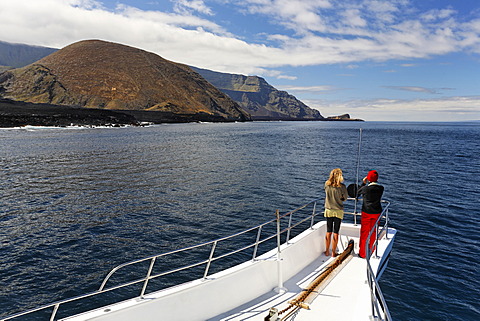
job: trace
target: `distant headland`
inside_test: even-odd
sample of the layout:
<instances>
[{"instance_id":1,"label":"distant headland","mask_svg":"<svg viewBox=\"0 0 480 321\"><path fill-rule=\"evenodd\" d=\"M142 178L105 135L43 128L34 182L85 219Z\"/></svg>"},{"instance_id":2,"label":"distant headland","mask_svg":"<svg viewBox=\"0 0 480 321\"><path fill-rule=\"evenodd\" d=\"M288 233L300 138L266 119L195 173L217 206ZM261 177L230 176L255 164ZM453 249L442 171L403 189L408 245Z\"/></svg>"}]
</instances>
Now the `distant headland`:
<instances>
[{"instance_id":1,"label":"distant headland","mask_svg":"<svg viewBox=\"0 0 480 321\"><path fill-rule=\"evenodd\" d=\"M38 124L44 126L64 126L68 124L87 125L108 124L139 124L143 122L160 123L201 121L221 122L267 120L310 120L337 121L354 120L348 114L324 118L319 111L307 106L287 92L277 90L260 77L220 73L192 67L169 61L153 53L120 44L98 40L86 40L75 43L55 52L44 51L46 56L25 66L13 69L9 68L0 73L0 127L7 127Z\"/></svg>"}]
</instances>

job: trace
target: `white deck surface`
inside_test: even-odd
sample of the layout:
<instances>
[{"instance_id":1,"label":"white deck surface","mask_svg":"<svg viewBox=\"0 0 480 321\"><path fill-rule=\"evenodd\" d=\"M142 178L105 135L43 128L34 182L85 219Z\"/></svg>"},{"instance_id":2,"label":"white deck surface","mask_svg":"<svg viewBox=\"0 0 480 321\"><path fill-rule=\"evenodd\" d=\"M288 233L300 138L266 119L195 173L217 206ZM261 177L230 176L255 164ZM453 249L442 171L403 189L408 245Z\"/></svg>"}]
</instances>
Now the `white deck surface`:
<instances>
[{"instance_id":1,"label":"white deck surface","mask_svg":"<svg viewBox=\"0 0 480 321\"><path fill-rule=\"evenodd\" d=\"M302 321L315 320L343 321L354 320L370 320L371 311L370 294L366 272L366 261L354 254L352 258L318 295L310 305L310 310L301 309L290 316L288 320ZM306 287L310 284L321 271L324 266L331 262L332 258L321 255L318 259L296 276L285 282L284 287L288 290L283 295L272 292L234 311L229 312L216 318L209 319L210 321L225 320L239 321L244 320L263 320L272 306L280 311L288 307L288 301L293 299ZM290 310L280 315L280 319L287 314Z\"/></svg>"},{"instance_id":2,"label":"white deck surface","mask_svg":"<svg viewBox=\"0 0 480 321\"><path fill-rule=\"evenodd\" d=\"M136 298L67 318L70 321L90 320L107 321L130 321L134 320L151 321L161 320L178 321L191 320L228 321L263 321L272 306L281 311L289 306L289 301L297 297L334 259L323 254L325 225L322 221L312 229L304 232L295 238L288 244L282 245L282 258L283 274L291 276L282 284L285 291L280 294L272 290L278 282L279 262L276 258L276 250L266 253L253 262L249 261L211 276L206 280L198 280L147 295L143 298ZM333 276L329 281L323 282L317 296L310 304L310 310L300 309L291 315L285 320L300 321L314 320L343 321L372 321L370 291L367 282L366 260L358 257L358 244L359 226L343 223L337 251L343 252L350 239L354 239L354 254L332 272ZM390 253L396 231L391 229L387 239L383 237L378 242L378 253ZM377 271L380 261L385 258L372 256L370 260L373 271ZM295 269L301 261L311 263ZM282 318L294 309L292 308L278 316ZM242 302L235 305L231 302Z\"/></svg>"}]
</instances>

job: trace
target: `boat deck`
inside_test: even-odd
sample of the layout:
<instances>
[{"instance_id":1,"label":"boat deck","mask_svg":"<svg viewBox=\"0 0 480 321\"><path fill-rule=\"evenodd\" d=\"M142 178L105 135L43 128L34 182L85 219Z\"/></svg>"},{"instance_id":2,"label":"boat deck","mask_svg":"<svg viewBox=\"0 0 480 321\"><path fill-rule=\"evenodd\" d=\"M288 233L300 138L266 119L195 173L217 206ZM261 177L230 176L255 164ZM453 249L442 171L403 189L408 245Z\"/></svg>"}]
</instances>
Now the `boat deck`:
<instances>
[{"instance_id":1,"label":"boat deck","mask_svg":"<svg viewBox=\"0 0 480 321\"><path fill-rule=\"evenodd\" d=\"M376 232L377 250L368 261L358 257L360 225L354 223L342 222L337 250L342 253L338 259L325 256L326 221L314 222L317 201L313 201L281 216L277 210L277 218L252 228L220 239L122 264L111 270L104 280L99 290L76 297L64 300L10 316L6 320L43 310L52 309L51 319L53 320L60 306L131 286L141 287L141 295L66 317L61 321L129 321L133 320L154 321L161 319L170 321L199 320L221 321L226 320L265 320L272 309L280 312L270 320L301 321L310 320L349 321L391 320L385 301L377 282L388 263L396 232L394 228L388 227L388 203L379 219L385 219ZM197 266L206 266L202 277L164 289L146 291L149 280L181 271L190 271ZM177 267L173 265L166 270L153 271L157 257L167 263L172 254L185 256L200 248L207 248L210 253L209 258L185 262L185 266ZM211 263L248 249L253 249L253 256L243 262L212 274L208 273ZM119 269L144 269L145 262L149 262L149 268L144 278L128 280L119 285L105 285ZM245 247L244 240L228 253L214 253L218 242L226 243L235 241L250 231L257 240ZM275 237L277 246L257 256L258 245ZM311 224L292 238L289 234L293 228L305 222ZM276 224L277 233L271 234L262 230ZM294 299L305 307L300 308L289 303ZM281 231L282 218L289 227ZM301 217L292 223L293 214ZM302 217L301 210L310 214ZM282 233L286 242L281 243Z\"/></svg>"},{"instance_id":2,"label":"boat deck","mask_svg":"<svg viewBox=\"0 0 480 321\"><path fill-rule=\"evenodd\" d=\"M354 237L355 245L355 253L351 256L350 260L339 267L340 271L336 271L334 276L320 292L310 305L310 310L299 309L284 320L307 321L313 320L346 321L352 320L364 321L371 320L371 309L370 290L367 282L366 261L358 256L358 239ZM284 283L285 292L280 294L272 291L243 306L214 318L209 319L209 321L219 321L264 320L270 308L274 307L281 311L289 306L288 301L292 300L310 284L333 259L323 254L299 273ZM379 264L382 257L372 257L370 262L375 270ZM386 248L388 243L380 241L379 249ZM279 315L280 319L288 314L292 309ZM345 248L348 241L342 240L342 244Z\"/></svg>"},{"instance_id":3,"label":"boat deck","mask_svg":"<svg viewBox=\"0 0 480 321\"><path fill-rule=\"evenodd\" d=\"M278 262L275 251L264 254L258 261L245 263L229 270L213 275L206 280L199 280L162 291L126 301L104 308L99 309L65 319L71 321L75 320L130 321L133 315L138 320L157 320L156 315L161 311L162 318L170 320L203 320L216 321L265 320L272 306L281 312L289 306L289 302L300 294L319 276L334 259L326 256L321 252L306 265L283 283L283 291L279 292L271 286L263 292L258 292L258 288L266 288L261 284L266 279L270 280L267 285L276 279ZM358 237L345 233L339 238L338 250L343 253L350 240L354 241L353 253L346 258L317 289L316 298L309 302L310 309L296 309L292 307L278 315L281 320L307 321L312 320L347 321L351 320L362 321L374 320L372 311L371 294L367 278L367 260L358 257ZM284 247L285 256L290 256L285 262L296 262L292 255L303 255L303 251L310 254L309 247L317 247L322 237L318 238L324 226L324 221L314 229L306 232L305 237L300 236ZM386 265L396 231L388 228L388 237L382 236L378 244L378 256L372 255L370 262L373 271L379 276ZM227 301L243 299L249 291L260 294L256 298L226 310L220 311ZM358 230L358 226L343 224L345 232ZM174 313L180 309L183 310L181 314ZM230 282L228 278L233 278L234 282ZM312 240L307 236L315 236Z\"/></svg>"},{"instance_id":4,"label":"boat deck","mask_svg":"<svg viewBox=\"0 0 480 321\"><path fill-rule=\"evenodd\" d=\"M221 275L214 276L206 282L199 280L170 290L148 295L143 299L136 298L105 309L101 309L66 319L70 321L77 320L131 320L130 316L134 315L143 320L155 320L155 314L151 314L154 310L159 311L170 320L202 320L217 321L264 320L272 306L280 311L289 307L289 301L297 297L335 259L320 253L314 260L283 283L284 292L279 293L274 289L265 292L255 299L212 317L204 318L199 316L207 310L214 311L226 301L242 295L246 288L240 288L247 283L252 286L266 277L263 273L276 274L276 258L274 254L267 255L263 259L272 269L260 271L261 275L251 275L241 283L235 283L239 288L232 288L219 284L216 291L216 299L212 300L211 293L205 286L221 280ZM347 321L351 320L362 321L372 321L372 307L370 290L367 281L366 260L358 257L358 237L348 235L341 235L338 248L340 252L344 251L347 247L349 240L354 240L354 252L339 266L334 270L326 281L322 282L315 299L310 303L310 310L291 308L279 315L279 319L286 320L305 321L312 320ZM383 237L378 241L378 254L386 253L386 257L372 255L370 261L373 271L380 275L382 271L382 265L386 265L396 231L389 229L388 238ZM199 293L206 296L201 299L196 295L189 296L187 291L197 288L202 289ZM290 246L297 245L295 252L306 250L302 245L292 242ZM144 305L149 302L161 304L152 310ZM183 313L179 315L172 312L179 308L175 305L183 307ZM243 268L239 268L226 274L230 275L241 272ZM260 262L246 264L253 267ZM276 277L271 274L270 279ZM348 228L346 223L343 228Z\"/></svg>"}]
</instances>

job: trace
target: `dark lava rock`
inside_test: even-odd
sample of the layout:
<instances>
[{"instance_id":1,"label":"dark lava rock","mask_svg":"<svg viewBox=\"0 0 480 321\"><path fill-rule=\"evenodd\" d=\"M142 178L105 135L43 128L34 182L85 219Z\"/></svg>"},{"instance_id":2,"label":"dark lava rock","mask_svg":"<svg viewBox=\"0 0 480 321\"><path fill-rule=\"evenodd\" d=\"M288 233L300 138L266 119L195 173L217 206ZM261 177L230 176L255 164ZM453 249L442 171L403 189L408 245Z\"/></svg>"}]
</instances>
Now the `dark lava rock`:
<instances>
[{"instance_id":1,"label":"dark lava rock","mask_svg":"<svg viewBox=\"0 0 480 321\"><path fill-rule=\"evenodd\" d=\"M47 104L39 104L14 101L7 99L0 99L0 127L16 127L29 125L36 126L57 126L61 127L70 126L111 126L138 125L138 122L134 116L119 112L108 110L73 107Z\"/></svg>"}]
</instances>

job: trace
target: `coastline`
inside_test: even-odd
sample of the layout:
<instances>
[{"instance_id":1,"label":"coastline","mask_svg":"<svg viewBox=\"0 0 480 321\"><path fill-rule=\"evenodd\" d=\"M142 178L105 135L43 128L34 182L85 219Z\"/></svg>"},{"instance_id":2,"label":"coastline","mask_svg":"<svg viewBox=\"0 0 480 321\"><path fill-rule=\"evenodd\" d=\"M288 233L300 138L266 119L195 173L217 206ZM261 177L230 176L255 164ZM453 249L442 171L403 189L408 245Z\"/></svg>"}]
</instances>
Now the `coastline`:
<instances>
[{"instance_id":1,"label":"coastline","mask_svg":"<svg viewBox=\"0 0 480 321\"><path fill-rule=\"evenodd\" d=\"M131 110L114 110L58 105L39 103L32 103L10 100L11 99L0 98L0 128L11 128L29 126L65 127L72 126L108 126L112 127L129 126L141 126L146 123L151 124L174 123L205 122L233 122L220 116L212 115L206 113L188 114L178 114L169 112L155 111ZM364 121L360 119L340 118L307 119L281 118L253 117L251 121L360 121Z\"/></svg>"},{"instance_id":2,"label":"coastline","mask_svg":"<svg viewBox=\"0 0 480 321\"><path fill-rule=\"evenodd\" d=\"M112 127L127 126L141 126L145 123L151 123L155 124L168 123L209 122L233 122L220 116L211 115L206 113L188 114L177 114L169 112L153 111L127 110L113 110L48 104L42 103L32 103L10 100L11 99L0 98L0 128L9 128L29 126L65 127L70 126L108 126Z\"/></svg>"},{"instance_id":3,"label":"coastline","mask_svg":"<svg viewBox=\"0 0 480 321\"><path fill-rule=\"evenodd\" d=\"M0 128L22 127L27 125L34 126L53 126L57 127L78 126L110 126L139 125L138 121L132 116L119 112L108 110L95 109L45 104L40 104L20 102L7 99L0 99Z\"/></svg>"}]
</instances>

